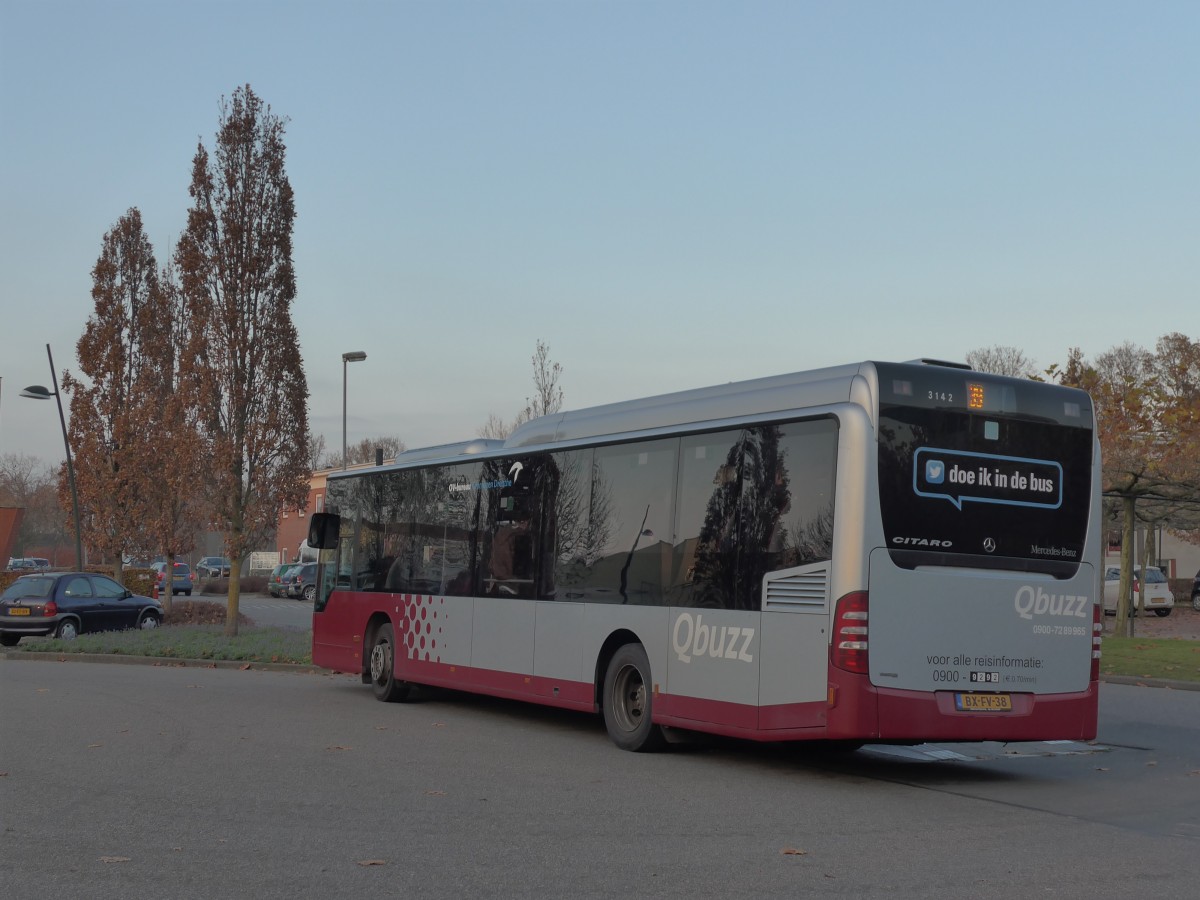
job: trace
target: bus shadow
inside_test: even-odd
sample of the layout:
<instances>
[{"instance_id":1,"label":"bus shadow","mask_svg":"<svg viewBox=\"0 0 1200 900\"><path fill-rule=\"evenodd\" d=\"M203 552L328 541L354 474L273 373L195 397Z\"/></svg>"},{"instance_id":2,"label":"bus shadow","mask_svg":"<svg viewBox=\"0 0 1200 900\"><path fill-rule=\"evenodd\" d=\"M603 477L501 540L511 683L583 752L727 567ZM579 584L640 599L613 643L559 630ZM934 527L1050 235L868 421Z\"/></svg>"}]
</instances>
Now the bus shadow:
<instances>
[{"instance_id":1,"label":"bus shadow","mask_svg":"<svg viewBox=\"0 0 1200 900\"><path fill-rule=\"evenodd\" d=\"M1041 780L1038 774L997 766L1006 761L1003 745L960 745L920 745L915 747L868 744L857 750L842 745L816 741L766 743L668 728L669 743L663 753L683 759L719 762L719 765L797 774L815 773L933 787L946 785L1024 783ZM609 742L601 715L538 705L523 701L432 687L420 687L409 703L442 705L468 713L486 715L560 734L567 733Z\"/></svg>"}]
</instances>

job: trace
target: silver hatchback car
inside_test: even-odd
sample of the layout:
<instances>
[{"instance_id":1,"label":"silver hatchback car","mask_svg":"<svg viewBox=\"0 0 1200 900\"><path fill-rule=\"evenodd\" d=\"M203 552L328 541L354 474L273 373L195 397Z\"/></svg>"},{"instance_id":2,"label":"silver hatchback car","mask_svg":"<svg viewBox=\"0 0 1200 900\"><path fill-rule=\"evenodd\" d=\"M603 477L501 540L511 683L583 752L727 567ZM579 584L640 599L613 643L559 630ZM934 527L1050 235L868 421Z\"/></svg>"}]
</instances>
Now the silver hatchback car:
<instances>
[{"instance_id":1,"label":"silver hatchback car","mask_svg":"<svg viewBox=\"0 0 1200 900\"><path fill-rule=\"evenodd\" d=\"M1147 567L1145 582L1145 607L1147 611L1153 610L1160 617L1169 616L1174 606L1174 597L1169 588L1168 580L1158 567ZM1119 593L1120 567L1111 566L1106 569L1104 591L1104 608L1106 613L1115 613ZM1140 607L1140 593L1141 567L1135 567L1130 608L1131 613L1136 614Z\"/></svg>"}]
</instances>

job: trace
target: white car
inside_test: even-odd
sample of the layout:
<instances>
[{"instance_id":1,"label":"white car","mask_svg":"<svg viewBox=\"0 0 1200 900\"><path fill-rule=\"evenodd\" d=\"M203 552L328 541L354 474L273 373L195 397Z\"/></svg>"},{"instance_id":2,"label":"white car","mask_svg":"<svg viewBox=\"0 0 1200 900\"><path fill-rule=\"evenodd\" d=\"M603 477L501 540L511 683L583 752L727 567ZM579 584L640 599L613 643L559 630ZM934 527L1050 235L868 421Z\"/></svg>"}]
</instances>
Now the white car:
<instances>
[{"instance_id":1,"label":"white car","mask_svg":"<svg viewBox=\"0 0 1200 900\"><path fill-rule=\"evenodd\" d=\"M1152 610L1160 617L1169 616L1174 606L1174 598L1169 588L1168 582L1162 571L1156 567L1147 567L1147 575L1145 587L1145 610ZM1114 566L1106 568L1104 590L1104 607L1106 613L1115 613L1119 594L1120 568ZM1139 608L1139 593L1140 567L1135 567L1134 571L1132 599L1130 606L1131 613L1135 613Z\"/></svg>"}]
</instances>

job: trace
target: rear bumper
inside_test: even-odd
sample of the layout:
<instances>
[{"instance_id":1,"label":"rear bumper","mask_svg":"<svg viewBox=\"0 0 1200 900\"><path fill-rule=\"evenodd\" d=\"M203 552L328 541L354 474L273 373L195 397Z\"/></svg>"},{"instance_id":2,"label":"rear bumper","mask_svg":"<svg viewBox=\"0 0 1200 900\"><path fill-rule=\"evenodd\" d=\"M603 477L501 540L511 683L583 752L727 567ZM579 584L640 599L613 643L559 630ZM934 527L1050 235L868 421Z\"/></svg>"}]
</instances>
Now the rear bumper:
<instances>
[{"instance_id":1,"label":"rear bumper","mask_svg":"<svg viewBox=\"0 0 1200 900\"><path fill-rule=\"evenodd\" d=\"M53 634L60 618L2 616L0 620L0 633L19 636L47 636Z\"/></svg>"},{"instance_id":2,"label":"rear bumper","mask_svg":"<svg viewBox=\"0 0 1200 900\"><path fill-rule=\"evenodd\" d=\"M1012 710L1005 712L965 712L955 709L955 691L920 692L873 687L865 677L840 672L831 675L831 683L836 685L828 718L828 737L901 742L1091 740L1096 737L1098 713L1098 682L1091 682L1085 691L1075 693L1045 694L1011 692Z\"/></svg>"}]
</instances>

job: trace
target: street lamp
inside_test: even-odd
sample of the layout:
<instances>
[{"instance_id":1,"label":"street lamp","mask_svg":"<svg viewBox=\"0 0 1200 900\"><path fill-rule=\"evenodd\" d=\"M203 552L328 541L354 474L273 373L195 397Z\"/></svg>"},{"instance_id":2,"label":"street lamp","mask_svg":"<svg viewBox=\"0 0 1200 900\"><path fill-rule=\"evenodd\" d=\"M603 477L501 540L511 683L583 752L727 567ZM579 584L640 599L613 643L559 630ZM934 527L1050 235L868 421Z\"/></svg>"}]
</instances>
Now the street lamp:
<instances>
[{"instance_id":1,"label":"street lamp","mask_svg":"<svg viewBox=\"0 0 1200 900\"><path fill-rule=\"evenodd\" d=\"M50 344L46 345L54 390L52 391L41 385L28 386L21 394L22 397L43 400L48 399L52 396L56 399L64 443L72 499L75 537L76 565L81 568L84 564L82 548L80 511L73 464L67 429Z\"/></svg>"},{"instance_id":2,"label":"street lamp","mask_svg":"<svg viewBox=\"0 0 1200 900\"><path fill-rule=\"evenodd\" d=\"M364 351L353 351L342 354L343 364L343 452L342 457L344 471L347 467L347 363L362 361L368 357Z\"/></svg>"}]
</instances>

